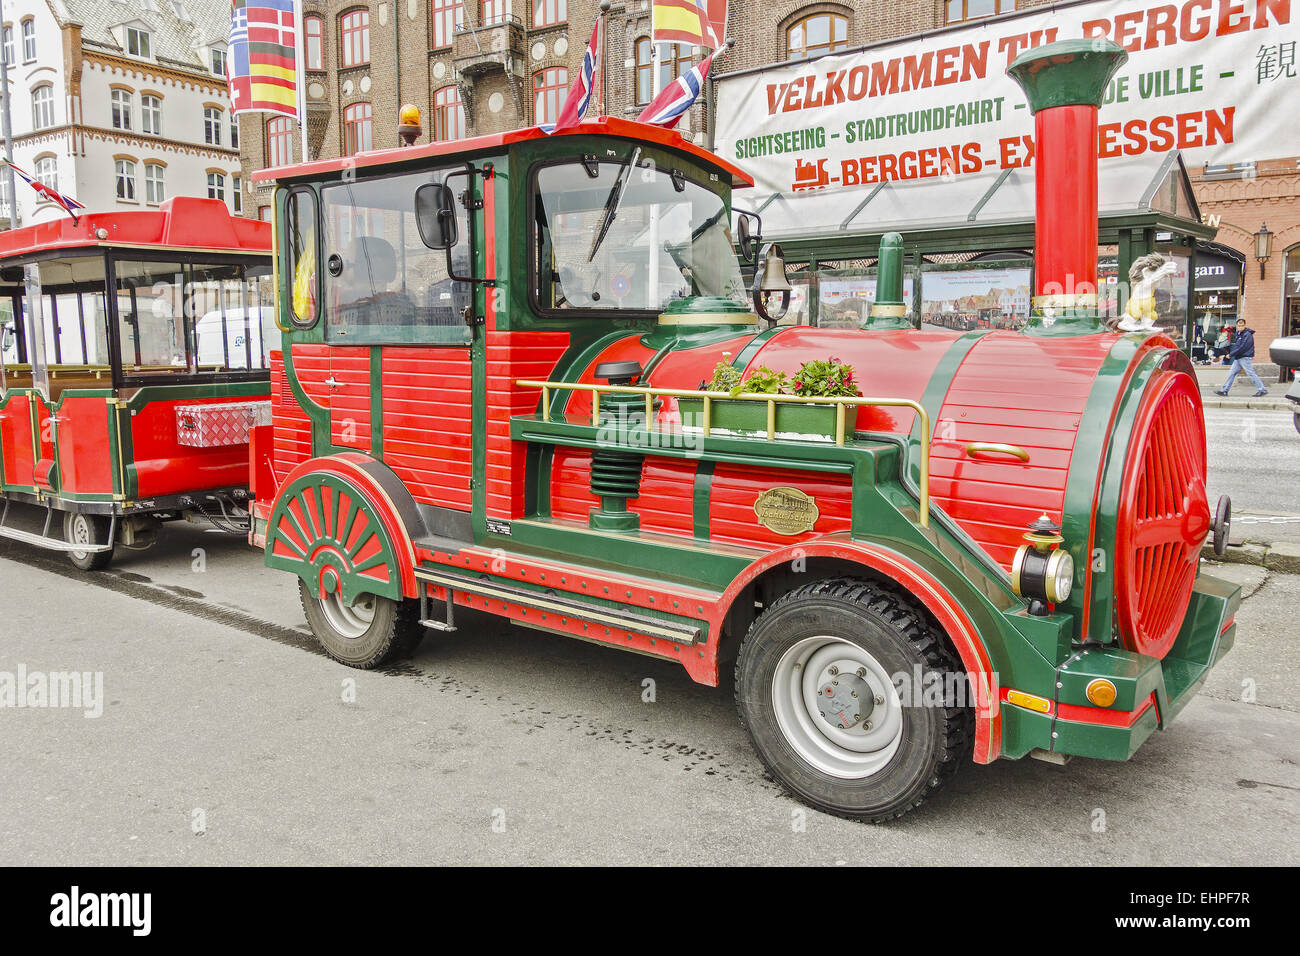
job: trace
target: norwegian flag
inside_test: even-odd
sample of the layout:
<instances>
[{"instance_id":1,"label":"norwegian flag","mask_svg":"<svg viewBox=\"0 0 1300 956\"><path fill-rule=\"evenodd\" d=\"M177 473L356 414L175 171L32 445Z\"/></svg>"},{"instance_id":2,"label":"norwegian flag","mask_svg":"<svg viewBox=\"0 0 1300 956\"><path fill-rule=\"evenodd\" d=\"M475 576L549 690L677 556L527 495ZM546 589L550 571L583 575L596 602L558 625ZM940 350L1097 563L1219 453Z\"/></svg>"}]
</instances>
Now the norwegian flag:
<instances>
[{"instance_id":1,"label":"norwegian flag","mask_svg":"<svg viewBox=\"0 0 1300 956\"><path fill-rule=\"evenodd\" d=\"M644 110L638 117L638 121L671 129L676 126L681 117L695 102L699 96L715 53L711 53L704 60L664 89Z\"/></svg>"},{"instance_id":2,"label":"norwegian flag","mask_svg":"<svg viewBox=\"0 0 1300 956\"><path fill-rule=\"evenodd\" d=\"M540 128L548 134L579 125L586 115L590 106L594 88L598 59L598 40L600 23L598 19L595 25L578 74L567 94L564 106L558 119L555 124L542 124Z\"/></svg>"},{"instance_id":3,"label":"norwegian flag","mask_svg":"<svg viewBox=\"0 0 1300 956\"><path fill-rule=\"evenodd\" d=\"M74 224L79 220L76 210L84 210L85 206L72 198L63 195L57 191L29 175L14 164L6 159L3 160L15 174L32 187L34 191L45 199L54 202L62 208L72 217Z\"/></svg>"}]
</instances>

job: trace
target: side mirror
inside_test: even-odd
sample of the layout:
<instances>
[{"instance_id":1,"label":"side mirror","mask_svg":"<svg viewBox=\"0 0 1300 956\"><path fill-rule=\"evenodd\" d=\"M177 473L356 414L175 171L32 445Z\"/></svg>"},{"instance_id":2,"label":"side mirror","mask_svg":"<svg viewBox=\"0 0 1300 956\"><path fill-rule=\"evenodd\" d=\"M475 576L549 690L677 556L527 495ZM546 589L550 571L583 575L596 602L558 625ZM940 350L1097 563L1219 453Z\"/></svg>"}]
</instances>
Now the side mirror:
<instances>
[{"instance_id":1,"label":"side mirror","mask_svg":"<svg viewBox=\"0 0 1300 956\"><path fill-rule=\"evenodd\" d=\"M755 262L761 241L761 219L757 214L736 210L738 217L737 225L739 238L737 244L740 256L747 262Z\"/></svg>"},{"instance_id":2,"label":"side mirror","mask_svg":"<svg viewBox=\"0 0 1300 956\"><path fill-rule=\"evenodd\" d=\"M763 250L756 268L751 290L753 304L758 315L773 325L785 316L789 308L793 289L787 278L783 252L779 244L770 242ZM775 298L780 295L780 305L774 308Z\"/></svg>"},{"instance_id":3,"label":"side mirror","mask_svg":"<svg viewBox=\"0 0 1300 956\"><path fill-rule=\"evenodd\" d=\"M456 215L452 190L444 183L428 183L419 187L415 192L414 207L417 226L421 240L429 249L444 250L454 247L458 240Z\"/></svg>"}]
</instances>

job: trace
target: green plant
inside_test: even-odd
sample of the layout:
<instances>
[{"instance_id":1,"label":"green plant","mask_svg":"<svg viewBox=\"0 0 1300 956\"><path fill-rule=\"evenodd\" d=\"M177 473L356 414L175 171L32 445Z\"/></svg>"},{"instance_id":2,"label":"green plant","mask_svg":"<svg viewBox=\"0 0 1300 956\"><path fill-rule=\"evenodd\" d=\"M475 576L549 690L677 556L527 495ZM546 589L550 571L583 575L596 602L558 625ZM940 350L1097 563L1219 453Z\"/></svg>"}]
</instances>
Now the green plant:
<instances>
[{"instance_id":1,"label":"green plant","mask_svg":"<svg viewBox=\"0 0 1300 956\"><path fill-rule=\"evenodd\" d=\"M855 381L852 366L842 362L836 357L825 360L811 360L802 364L795 374L791 383L792 394L803 397L848 397L857 396L861 394Z\"/></svg>"},{"instance_id":2,"label":"green plant","mask_svg":"<svg viewBox=\"0 0 1300 956\"><path fill-rule=\"evenodd\" d=\"M745 379L732 387L730 391L733 396L745 393L770 394L787 394L789 390L789 379L786 373L775 371L766 366L760 366L749 373Z\"/></svg>"},{"instance_id":3,"label":"green plant","mask_svg":"<svg viewBox=\"0 0 1300 956\"><path fill-rule=\"evenodd\" d=\"M718 362L714 369L712 378L706 385L705 390L715 392L729 392L740 384L741 372L730 364L730 353L723 352L723 361Z\"/></svg>"}]
</instances>

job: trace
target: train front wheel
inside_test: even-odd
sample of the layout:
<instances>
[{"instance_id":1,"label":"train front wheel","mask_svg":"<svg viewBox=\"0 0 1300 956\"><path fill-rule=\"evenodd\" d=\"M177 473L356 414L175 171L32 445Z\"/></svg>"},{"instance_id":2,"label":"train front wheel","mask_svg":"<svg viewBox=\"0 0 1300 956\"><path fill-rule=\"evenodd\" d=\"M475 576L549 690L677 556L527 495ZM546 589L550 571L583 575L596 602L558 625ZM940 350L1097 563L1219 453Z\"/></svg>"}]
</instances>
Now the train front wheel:
<instances>
[{"instance_id":1,"label":"train front wheel","mask_svg":"<svg viewBox=\"0 0 1300 956\"><path fill-rule=\"evenodd\" d=\"M397 601L373 594L363 594L351 603L345 602L339 590L321 596L300 579L300 598L310 629L328 655L346 665L362 669L370 669L413 653L423 635L423 628L419 622L419 603L412 600Z\"/></svg>"},{"instance_id":2,"label":"train front wheel","mask_svg":"<svg viewBox=\"0 0 1300 956\"><path fill-rule=\"evenodd\" d=\"M801 800L836 815L872 822L894 819L915 807L946 781L969 751L973 715L967 702L946 693L962 675L959 663L924 616L900 593L871 581L845 578L812 583L784 595L758 617L742 644L736 666L735 692L740 717L761 759L776 779ZM937 683L939 694L927 691Z\"/></svg>"},{"instance_id":3,"label":"train front wheel","mask_svg":"<svg viewBox=\"0 0 1300 956\"><path fill-rule=\"evenodd\" d=\"M105 569L111 563L114 552L109 539L111 523L107 517L98 515L68 512L64 517L65 538L70 544L83 546L110 544L109 549L100 551L85 551L69 550L67 554L72 564L83 571Z\"/></svg>"}]
</instances>

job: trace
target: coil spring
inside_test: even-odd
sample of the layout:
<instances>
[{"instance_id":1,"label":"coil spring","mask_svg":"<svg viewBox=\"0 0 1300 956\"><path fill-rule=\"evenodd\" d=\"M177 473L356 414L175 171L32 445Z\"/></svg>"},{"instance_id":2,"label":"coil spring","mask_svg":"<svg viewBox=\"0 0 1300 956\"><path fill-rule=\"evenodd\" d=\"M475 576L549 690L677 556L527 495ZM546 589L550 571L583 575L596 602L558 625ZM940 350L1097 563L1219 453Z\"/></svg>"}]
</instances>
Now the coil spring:
<instances>
[{"instance_id":1,"label":"coil spring","mask_svg":"<svg viewBox=\"0 0 1300 956\"><path fill-rule=\"evenodd\" d=\"M605 450L595 450L592 456L591 479L591 490L594 495L633 498L639 496L639 487L644 456Z\"/></svg>"}]
</instances>

